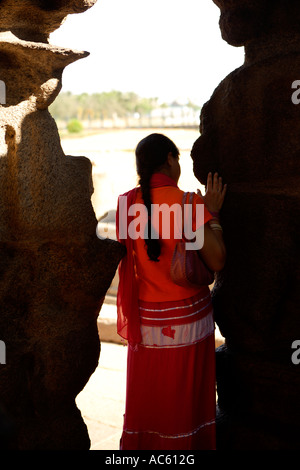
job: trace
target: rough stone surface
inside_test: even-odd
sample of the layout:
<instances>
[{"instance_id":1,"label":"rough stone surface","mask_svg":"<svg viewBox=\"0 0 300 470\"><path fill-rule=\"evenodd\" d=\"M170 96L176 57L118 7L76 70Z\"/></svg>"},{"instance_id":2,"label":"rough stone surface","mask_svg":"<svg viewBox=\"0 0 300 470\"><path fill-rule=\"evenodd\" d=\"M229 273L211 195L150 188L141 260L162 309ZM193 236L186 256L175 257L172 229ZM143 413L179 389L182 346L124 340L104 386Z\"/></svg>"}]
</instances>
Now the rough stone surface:
<instances>
[{"instance_id":1,"label":"rough stone surface","mask_svg":"<svg viewBox=\"0 0 300 470\"><path fill-rule=\"evenodd\" d=\"M74 401L97 366L100 350L97 319L105 294L113 278L123 251L117 242L98 239L96 235L97 221L90 201L93 190L90 161L84 157L65 156L62 150L56 125L47 108L57 95L61 87L61 78L64 67L75 60L85 57L87 53L54 47L46 43L25 40L35 31L47 34L56 27L67 13L82 11L96 1L7 1L0 2L0 28L10 30L0 33L0 79L6 83L6 104L0 107L0 303L0 340L6 344L6 364L0 364L0 406L14 433L8 444L12 449L88 449L90 444L86 427ZM14 33L20 28L27 31L30 22L30 33L21 39ZM29 16L27 8L46 20L35 22L35 15Z\"/></svg>"},{"instance_id":2,"label":"rough stone surface","mask_svg":"<svg viewBox=\"0 0 300 470\"><path fill-rule=\"evenodd\" d=\"M300 386L299 366L292 363L292 343L300 337L299 305L300 301L299 235L300 231L300 107L292 103L292 83L300 77L300 36L293 26L299 14L298 2L215 0L221 9L221 29L224 38L232 45L245 45L245 63L222 81L202 110L200 127L201 135L194 145L192 152L195 176L204 184L208 171L219 171L229 187L222 213L222 222L228 253L226 267L218 276L213 293L216 321L227 342L217 350L217 372L219 404L218 415L218 449L245 449L297 449L299 445L299 427L300 411L298 401Z\"/></svg>"},{"instance_id":3,"label":"rough stone surface","mask_svg":"<svg viewBox=\"0 0 300 470\"><path fill-rule=\"evenodd\" d=\"M34 41L47 42L50 33L56 30L61 24L68 14L79 13L83 12L94 5L97 0L0 0L0 16L1 20L0 27L0 31L11 31L21 39Z\"/></svg>"}]
</instances>

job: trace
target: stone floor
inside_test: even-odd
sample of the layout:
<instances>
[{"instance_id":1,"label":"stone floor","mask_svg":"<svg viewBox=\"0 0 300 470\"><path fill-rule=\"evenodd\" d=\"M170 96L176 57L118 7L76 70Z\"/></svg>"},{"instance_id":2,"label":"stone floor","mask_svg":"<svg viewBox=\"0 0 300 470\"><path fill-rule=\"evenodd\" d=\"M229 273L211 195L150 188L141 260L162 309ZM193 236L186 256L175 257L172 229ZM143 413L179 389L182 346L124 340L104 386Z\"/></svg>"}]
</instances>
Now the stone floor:
<instances>
[{"instance_id":1,"label":"stone floor","mask_svg":"<svg viewBox=\"0 0 300 470\"><path fill-rule=\"evenodd\" d=\"M118 450L122 429L124 409L126 380L126 368L127 348L121 344L102 342L101 347L101 353L98 367L92 376L84 389L78 396L76 400L78 408L80 409L84 420L87 426L91 442L91 450Z\"/></svg>"}]
</instances>

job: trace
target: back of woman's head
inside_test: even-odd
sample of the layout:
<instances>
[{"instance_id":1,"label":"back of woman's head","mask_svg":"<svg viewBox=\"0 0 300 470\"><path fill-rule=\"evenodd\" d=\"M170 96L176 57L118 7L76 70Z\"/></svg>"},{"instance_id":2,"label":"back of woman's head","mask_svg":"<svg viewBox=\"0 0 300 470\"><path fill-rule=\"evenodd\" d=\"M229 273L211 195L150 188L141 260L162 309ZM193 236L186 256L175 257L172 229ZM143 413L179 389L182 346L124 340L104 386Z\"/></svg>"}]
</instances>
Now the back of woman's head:
<instances>
[{"instance_id":1,"label":"back of woman's head","mask_svg":"<svg viewBox=\"0 0 300 470\"><path fill-rule=\"evenodd\" d=\"M179 154L179 151L175 144L166 136L161 134L153 133L139 142L136 149L136 162L137 172L139 176L139 183L141 187L143 200L148 212L148 237L146 237L146 249L150 260L158 262L161 251L160 243L158 239L151 239L151 190L150 183L152 175L163 167L166 163L168 159L168 155L171 153L173 157L178 158Z\"/></svg>"},{"instance_id":2,"label":"back of woman's head","mask_svg":"<svg viewBox=\"0 0 300 470\"><path fill-rule=\"evenodd\" d=\"M179 151L175 144L169 138L162 134L154 133L146 137L140 141L136 148L136 160L137 172L141 179L142 178L150 175L151 179L152 174L165 164L167 159L170 152L174 157L178 157Z\"/></svg>"}]
</instances>

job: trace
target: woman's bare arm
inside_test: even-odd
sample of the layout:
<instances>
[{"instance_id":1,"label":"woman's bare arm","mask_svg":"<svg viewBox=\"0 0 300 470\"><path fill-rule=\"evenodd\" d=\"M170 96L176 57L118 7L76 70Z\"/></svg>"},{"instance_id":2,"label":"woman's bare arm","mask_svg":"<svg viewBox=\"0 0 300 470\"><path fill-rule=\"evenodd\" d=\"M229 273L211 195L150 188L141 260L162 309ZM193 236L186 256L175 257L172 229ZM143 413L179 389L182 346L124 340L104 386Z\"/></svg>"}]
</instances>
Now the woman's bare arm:
<instances>
[{"instance_id":1,"label":"woman's bare arm","mask_svg":"<svg viewBox=\"0 0 300 470\"><path fill-rule=\"evenodd\" d=\"M206 193L203 197L200 191L197 192L202 198L207 209L214 215L214 219L204 225L204 243L200 252L203 259L209 268L213 271L217 272L223 269L226 259L226 249L223 238L223 232L219 221L218 214L222 207L227 189L227 185L223 185L222 179L216 172L213 177L210 172L207 179Z\"/></svg>"},{"instance_id":2,"label":"woman's bare arm","mask_svg":"<svg viewBox=\"0 0 300 470\"><path fill-rule=\"evenodd\" d=\"M204 243L203 247L200 251L201 256L206 264L212 271L217 272L222 270L225 264L226 258L226 250L225 245L223 240L223 236L221 231L213 231L210 227L208 222L204 227Z\"/></svg>"}]
</instances>

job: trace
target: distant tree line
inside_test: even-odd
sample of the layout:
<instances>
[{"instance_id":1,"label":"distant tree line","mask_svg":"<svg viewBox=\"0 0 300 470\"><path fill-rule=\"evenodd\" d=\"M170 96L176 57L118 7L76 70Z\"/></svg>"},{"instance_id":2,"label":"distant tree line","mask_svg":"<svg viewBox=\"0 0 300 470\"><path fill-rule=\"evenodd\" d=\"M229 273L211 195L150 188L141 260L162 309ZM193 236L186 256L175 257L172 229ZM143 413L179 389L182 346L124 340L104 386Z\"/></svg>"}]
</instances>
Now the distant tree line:
<instances>
[{"instance_id":1,"label":"distant tree line","mask_svg":"<svg viewBox=\"0 0 300 470\"><path fill-rule=\"evenodd\" d=\"M81 121L86 120L103 119L111 119L115 117L124 118L136 114L143 116L148 114L153 109L157 107L157 98L141 98L136 93L130 92L125 93L118 91L109 91L111 92L93 93L94 94L83 93L79 95L72 94L71 92L64 92L59 95L49 109L53 117L60 120L68 121L72 119L77 119Z\"/></svg>"},{"instance_id":2,"label":"distant tree line","mask_svg":"<svg viewBox=\"0 0 300 470\"><path fill-rule=\"evenodd\" d=\"M142 117L148 115L154 109L167 106L166 104L158 105L158 98L143 98L132 92L109 91L111 92L93 93L94 94L83 93L79 95L72 94L71 92L64 92L60 94L52 104L49 109L54 119L68 122L75 119L80 121L101 119L99 120L112 119L116 117L121 118L125 118L129 116L137 115ZM189 103L188 106L198 109L196 105Z\"/></svg>"}]
</instances>

